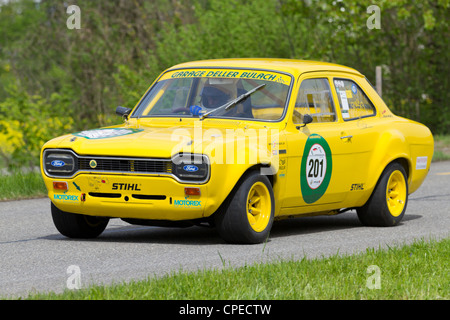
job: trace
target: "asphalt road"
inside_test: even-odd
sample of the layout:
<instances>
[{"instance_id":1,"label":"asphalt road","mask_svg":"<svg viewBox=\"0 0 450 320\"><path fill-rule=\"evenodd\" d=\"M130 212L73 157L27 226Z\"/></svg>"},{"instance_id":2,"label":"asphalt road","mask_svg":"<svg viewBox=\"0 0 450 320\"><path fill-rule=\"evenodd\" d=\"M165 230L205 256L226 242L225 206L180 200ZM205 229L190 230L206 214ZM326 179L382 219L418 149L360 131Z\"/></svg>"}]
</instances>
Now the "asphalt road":
<instances>
[{"instance_id":1,"label":"asphalt road","mask_svg":"<svg viewBox=\"0 0 450 320\"><path fill-rule=\"evenodd\" d=\"M92 283L103 284L115 283L152 276L159 276L171 271L205 268L218 268L284 259L294 259L361 252L370 247L376 248L410 243L417 239L438 239L448 237L450 228L450 162L432 163L431 170L425 182L417 192L410 196L406 214L400 226L388 228L370 228L361 226L354 210L337 216L300 218L286 220L275 223L268 243L258 245L229 245L224 243L214 229L195 227L183 229L133 226L116 219L110 221L109 226L101 236L94 240L73 240L61 236L53 225L50 213L50 201L46 199L0 202L0 297L12 297L25 296L30 292L60 291L75 284L74 279L78 274L83 288Z\"/></svg>"}]
</instances>

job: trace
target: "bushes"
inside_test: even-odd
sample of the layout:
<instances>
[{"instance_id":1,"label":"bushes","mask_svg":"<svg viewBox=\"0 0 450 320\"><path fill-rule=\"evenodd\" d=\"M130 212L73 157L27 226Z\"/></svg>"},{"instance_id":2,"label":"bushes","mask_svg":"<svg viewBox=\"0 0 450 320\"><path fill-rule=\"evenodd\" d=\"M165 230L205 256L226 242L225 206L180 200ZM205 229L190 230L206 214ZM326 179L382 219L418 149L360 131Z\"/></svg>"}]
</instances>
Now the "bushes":
<instances>
[{"instance_id":1,"label":"bushes","mask_svg":"<svg viewBox=\"0 0 450 320\"><path fill-rule=\"evenodd\" d=\"M2 142L0 148L0 155L4 163L9 167L16 167L27 165L33 167L39 164L40 149L44 143L54 137L72 129L73 121L71 117L62 115L59 109L62 105L61 97L57 94L53 94L48 100L37 95L31 96L14 85L7 89L8 97L0 103L0 141Z\"/></svg>"}]
</instances>

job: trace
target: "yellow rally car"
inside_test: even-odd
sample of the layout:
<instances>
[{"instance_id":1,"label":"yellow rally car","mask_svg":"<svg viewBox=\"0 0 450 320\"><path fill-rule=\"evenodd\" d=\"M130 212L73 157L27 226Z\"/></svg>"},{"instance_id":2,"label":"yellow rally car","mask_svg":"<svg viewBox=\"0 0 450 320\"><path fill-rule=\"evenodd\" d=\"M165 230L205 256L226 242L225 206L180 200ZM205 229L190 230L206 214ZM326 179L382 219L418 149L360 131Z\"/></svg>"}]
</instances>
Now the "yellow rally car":
<instances>
[{"instance_id":1,"label":"yellow rally car","mask_svg":"<svg viewBox=\"0 0 450 320\"><path fill-rule=\"evenodd\" d=\"M419 188L428 173L433 153L433 138L429 129L423 125L394 115L362 74L353 69L335 64L307 61L271 59L227 59L201 61L179 64L163 72L133 109L118 107L116 111L125 121L121 125L79 132L53 139L43 146L41 156L42 173L51 201L52 216L56 227L63 235L76 238L96 237L102 233L110 218L119 218L131 224L166 226L214 225L225 241L235 243L260 243L267 239L274 220L295 216L336 214L354 208L362 224L369 226L396 226L405 214L408 196Z\"/></svg>"}]
</instances>

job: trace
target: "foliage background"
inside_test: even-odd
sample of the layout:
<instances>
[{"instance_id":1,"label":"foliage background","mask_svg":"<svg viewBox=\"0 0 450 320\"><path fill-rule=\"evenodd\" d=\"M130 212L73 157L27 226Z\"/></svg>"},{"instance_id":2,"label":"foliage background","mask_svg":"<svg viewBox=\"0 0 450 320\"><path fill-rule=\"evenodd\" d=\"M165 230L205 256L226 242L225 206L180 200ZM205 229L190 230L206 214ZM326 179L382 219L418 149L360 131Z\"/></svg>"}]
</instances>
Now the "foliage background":
<instances>
[{"instance_id":1,"label":"foliage background","mask_svg":"<svg viewBox=\"0 0 450 320\"><path fill-rule=\"evenodd\" d=\"M395 114L423 122L436 134L450 134L449 82L450 68L449 32L450 0L392 0L370 1L344 0L329 1L321 0L135 0L24 0L4 1L0 9L0 166L35 166L39 160L39 150L45 141L63 133L112 124L121 121L113 114L117 105L133 107L157 75L171 65L189 60L235 57L273 57L328 61L350 66L362 72L371 82L375 84L375 66L383 66L383 98ZM81 8L81 29L68 29L65 24L68 18L67 7L73 4ZM381 29L369 29L366 24L371 14L366 11L371 4L381 7Z\"/></svg>"}]
</instances>

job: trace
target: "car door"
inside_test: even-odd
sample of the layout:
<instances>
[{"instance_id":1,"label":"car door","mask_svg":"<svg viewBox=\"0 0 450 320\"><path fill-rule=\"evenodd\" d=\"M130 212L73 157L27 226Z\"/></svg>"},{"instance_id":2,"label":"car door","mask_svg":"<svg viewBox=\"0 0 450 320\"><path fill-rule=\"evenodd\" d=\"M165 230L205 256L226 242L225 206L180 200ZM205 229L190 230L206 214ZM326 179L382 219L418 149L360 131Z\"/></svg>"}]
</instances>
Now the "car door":
<instances>
[{"instance_id":1,"label":"car door","mask_svg":"<svg viewBox=\"0 0 450 320\"><path fill-rule=\"evenodd\" d=\"M312 205L321 205L339 202L339 198L330 187L333 183L334 161L333 146L340 140L338 131L339 119L337 115L329 77L324 73L310 73L300 78L300 86L296 94L293 112L286 128L287 156L286 192L283 207L288 208ZM313 122L306 125L302 125L305 114L312 116Z\"/></svg>"},{"instance_id":2,"label":"car door","mask_svg":"<svg viewBox=\"0 0 450 320\"><path fill-rule=\"evenodd\" d=\"M354 167L363 163L365 158L363 154L370 150L370 147L366 147L367 140L361 133L363 126L367 129L370 125L352 121L354 115L352 110L351 117L342 118L342 110L346 111L350 109L349 99L345 100L344 94L341 95L340 91L345 89L345 86L337 90L334 84L334 79L342 75L336 74L314 72L300 77L300 84L292 116L292 120L286 127L286 136L288 148L287 185L283 208L305 207L303 211L312 212L340 208L346 205L346 200L352 184L364 184L362 179L363 171ZM306 125L302 125L304 114L311 114L313 122Z\"/></svg>"},{"instance_id":3,"label":"car door","mask_svg":"<svg viewBox=\"0 0 450 320\"><path fill-rule=\"evenodd\" d=\"M341 180L342 192L343 206L348 207L364 205L365 199L362 195L366 190L366 183L368 175L369 162L373 151L375 141L378 141L379 132L377 129L378 116L374 104L366 93L364 89L370 85L366 79L362 76L343 73L335 73L331 75L336 104L338 106L340 115L342 119L339 132L340 137L339 150L335 150L342 158L345 163L343 167L345 170L339 179Z\"/></svg>"}]
</instances>

